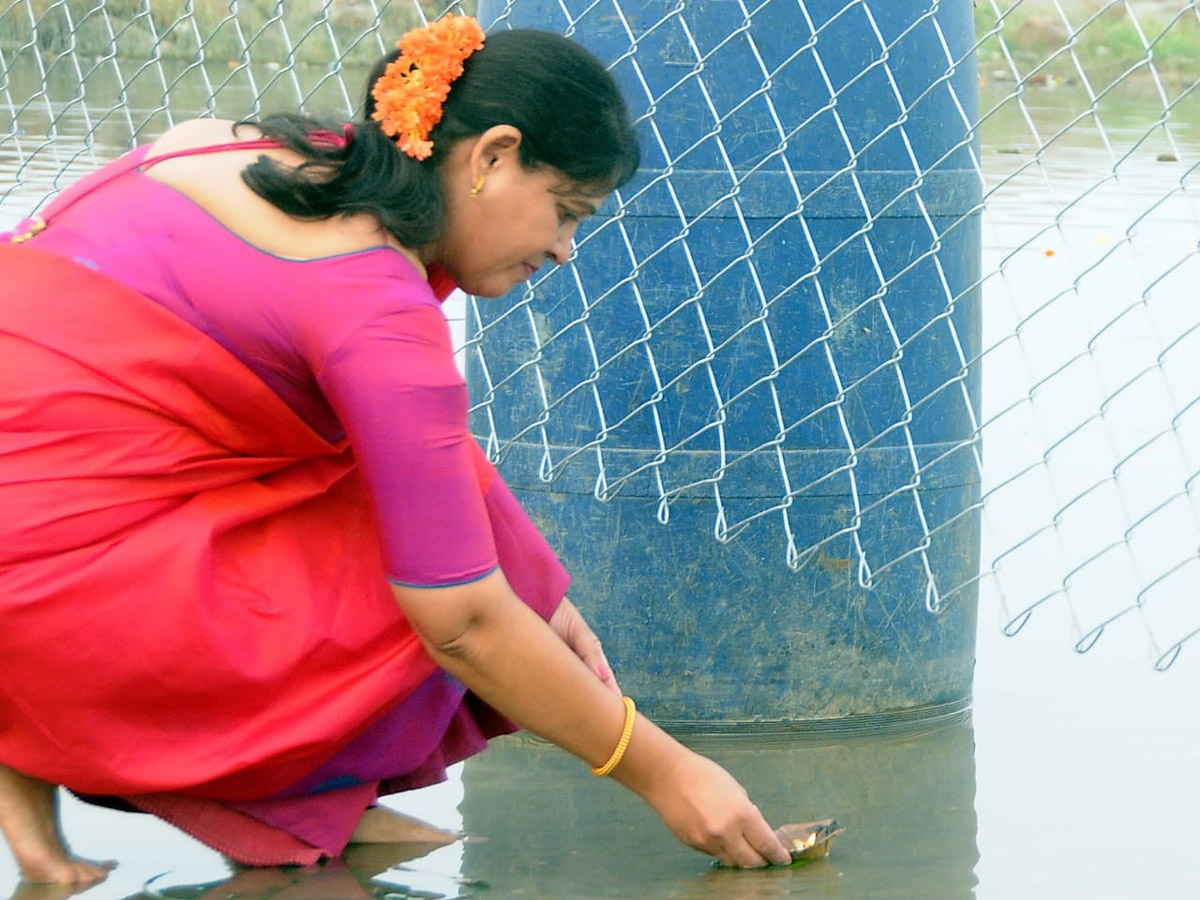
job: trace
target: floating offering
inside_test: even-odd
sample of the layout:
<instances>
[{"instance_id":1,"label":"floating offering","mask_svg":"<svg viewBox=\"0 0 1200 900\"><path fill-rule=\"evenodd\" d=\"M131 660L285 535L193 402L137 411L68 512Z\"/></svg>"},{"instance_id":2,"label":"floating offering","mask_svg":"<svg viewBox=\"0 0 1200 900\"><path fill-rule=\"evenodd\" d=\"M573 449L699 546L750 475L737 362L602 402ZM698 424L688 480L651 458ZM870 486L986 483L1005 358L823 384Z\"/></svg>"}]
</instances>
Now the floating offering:
<instances>
[{"instance_id":1,"label":"floating offering","mask_svg":"<svg viewBox=\"0 0 1200 900\"><path fill-rule=\"evenodd\" d=\"M791 854L792 860L819 858L827 856L829 852L829 847L833 839L846 830L833 818L818 821L784 825L778 828L775 833Z\"/></svg>"}]
</instances>

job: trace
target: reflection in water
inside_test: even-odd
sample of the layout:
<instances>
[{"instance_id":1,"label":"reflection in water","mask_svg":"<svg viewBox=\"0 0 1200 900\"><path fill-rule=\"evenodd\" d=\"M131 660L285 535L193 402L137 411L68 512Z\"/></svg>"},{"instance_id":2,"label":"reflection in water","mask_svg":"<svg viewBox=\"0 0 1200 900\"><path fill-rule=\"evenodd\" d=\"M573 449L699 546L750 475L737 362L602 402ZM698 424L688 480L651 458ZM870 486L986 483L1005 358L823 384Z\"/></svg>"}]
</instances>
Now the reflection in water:
<instances>
[{"instance_id":1,"label":"reflection in water","mask_svg":"<svg viewBox=\"0 0 1200 900\"><path fill-rule=\"evenodd\" d=\"M704 858L678 844L646 806L619 786L591 777L578 761L557 749L523 737L502 740L464 766L464 830L490 839L464 848L463 875L488 879L496 897L589 900L600 898L750 900L804 896L938 900L968 900L976 883L974 869L979 857L976 842L974 734L968 721L924 733L849 739L825 744L693 741L694 748L720 762L743 782L768 819L777 824L835 816L848 830L834 842L830 857L802 867L752 872L713 870Z\"/></svg>"},{"instance_id":2,"label":"reflection in water","mask_svg":"<svg viewBox=\"0 0 1200 900\"><path fill-rule=\"evenodd\" d=\"M95 900L224 900L235 896L244 900L456 900L470 898L505 900L782 900L802 896L846 896L859 900L971 900L976 881L975 745L972 723L963 720L928 731L813 743L791 738L788 742L693 740L693 747L728 768L743 782L768 819L777 824L835 816L848 830L834 842L830 856L794 867L752 871L713 869L707 858L680 845L643 802L615 783L590 776L582 763L557 748L523 736L499 740L464 767L463 828L473 839L417 859L418 848L390 845L352 846L343 859L318 867L235 870L216 862L204 868L182 864L177 853L166 874L145 873L131 885L128 861L107 882L77 896ZM23 886L11 900L64 900L72 893L64 888ZM117 830L132 817L104 810ZM438 859L448 851L462 855L447 869Z\"/></svg>"},{"instance_id":3,"label":"reflection in water","mask_svg":"<svg viewBox=\"0 0 1200 900\"><path fill-rule=\"evenodd\" d=\"M404 864L436 849L433 845L368 844L351 846L340 858L321 865L305 867L239 868L223 876L206 873L193 880L172 872L150 878L136 894L125 896L122 900L322 900L467 900L488 887L485 883L437 876L406 868ZM10 900L65 900L70 896L85 897L90 891L77 892L68 886L21 884Z\"/></svg>"},{"instance_id":4,"label":"reflection in water","mask_svg":"<svg viewBox=\"0 0 1200 900\"><path fill-rule=\"evenodd\" d=\"M423 855L416 845L354 845L339 859L318 866L285 868L239 869L231 878L196 884L183 883L169 874L148 883L144 891L126 900L228 900L235 897L241 900L411 900L466 900L488 885L479 882L471 884L455 879L440 879L436 889L430 890L428 878L418 871L406 869L402 864Z\"/></svg>"}]
</instances>

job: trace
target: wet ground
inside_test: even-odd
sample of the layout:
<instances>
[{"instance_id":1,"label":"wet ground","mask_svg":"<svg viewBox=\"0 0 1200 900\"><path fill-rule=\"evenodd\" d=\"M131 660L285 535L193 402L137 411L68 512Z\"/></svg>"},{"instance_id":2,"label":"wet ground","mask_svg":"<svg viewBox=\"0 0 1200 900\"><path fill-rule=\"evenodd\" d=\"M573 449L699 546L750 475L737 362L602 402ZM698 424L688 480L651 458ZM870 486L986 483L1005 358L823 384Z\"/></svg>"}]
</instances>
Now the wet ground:
<instances>
[{"instance_id":1,"label":"wet ground","mask_svg":"<svg viewBox=\"0 0 1200 900\"><path fill-rule=\"evenodd\" d=\"M639 802L614 783L591 778L583 765L557 749L520 739L503 740L460 770L453 782L406 799L399 808L488 840L446 848L420 859L401 861L392 848L366 848L324 869L230 872L217 855L154 819L66 804L66 827L80 853L122 860L108 881L81 895L93 900L134 897L349 898L545 898L549 900L771 900L804 897L846 897L858 900L941 900L1009 898L1071 900L1149 896L1162 900L1200 896L1200 869L1193 864L1200 801L1200 699L1196 698L1197 664L1164 674L1151 671L1142 655L1100 645L1082 658L1065 649L1054 628L1043 628L1010 640L986 622L980 640L975 707L971 719L929 731L817 744L710 743L697 745L739 775L768 816L777 822L835 816L848 827L828 858L800 868L750 872L712 870L704 858L678 844ZM0 859L0 898L16 886L8 859ZM62 893L39 891L13 896L46 900Z\"/></svg>"}]
</instances>

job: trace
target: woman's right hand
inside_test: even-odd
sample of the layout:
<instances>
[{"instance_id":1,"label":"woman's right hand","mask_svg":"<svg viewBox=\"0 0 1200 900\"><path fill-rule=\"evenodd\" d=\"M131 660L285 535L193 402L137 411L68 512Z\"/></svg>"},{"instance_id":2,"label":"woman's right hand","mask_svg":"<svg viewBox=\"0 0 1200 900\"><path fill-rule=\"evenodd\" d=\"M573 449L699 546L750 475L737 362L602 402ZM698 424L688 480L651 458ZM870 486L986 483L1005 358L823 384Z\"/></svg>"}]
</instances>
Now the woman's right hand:
<instances>
[{"instance_id":1,"label":"woman's right hand","mask_svg":"<svg viewBox=\"0 0 1200 900\"><path fill-rule=\"evenodd\" d=\"M513 594L500 570L465 585L437 588L392 587L398 603L435 663L508 718L595 766L604 763L616 746L627 712L619 698L552 628ZM721 767L689 750L645 718L638 716L626 751L611 776L644 798L681 840L730 866L751 867L790 862L790 856L740 784Z\"/></svg>"},{"instance_id":2,"label":"woman's right hand","mask_svg":"<svg viewBox=\"0 0 1200 900\"><path fill-rule=\"evenodd\" d=\"M684 750L666 775L645 798L676 836L685 844L713 856L724 866L751 868L772 864L785 865L791 862L790 854L738 781L718 764L689 750Z\"/></svg>"}]
</instances>

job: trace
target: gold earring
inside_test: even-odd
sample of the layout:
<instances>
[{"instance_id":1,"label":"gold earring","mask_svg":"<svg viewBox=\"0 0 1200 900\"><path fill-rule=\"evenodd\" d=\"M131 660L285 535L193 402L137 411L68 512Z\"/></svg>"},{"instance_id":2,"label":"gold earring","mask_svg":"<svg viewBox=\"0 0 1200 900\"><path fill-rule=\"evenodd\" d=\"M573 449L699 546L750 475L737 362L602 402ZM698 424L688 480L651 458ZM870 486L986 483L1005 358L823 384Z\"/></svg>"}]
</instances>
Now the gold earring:
<instances>
[{"instance_id":1,"label":"gold earring","mask_svg":"<svg viewBox=\"0 0 1200 900\"><path fill-rule=\"evenodd\" d=\"M478 196L482 191L485 181L485 176L481 175L476 183L472 187L470 190L470 195L474 197Z\"/></svg>"}]
</instances>

